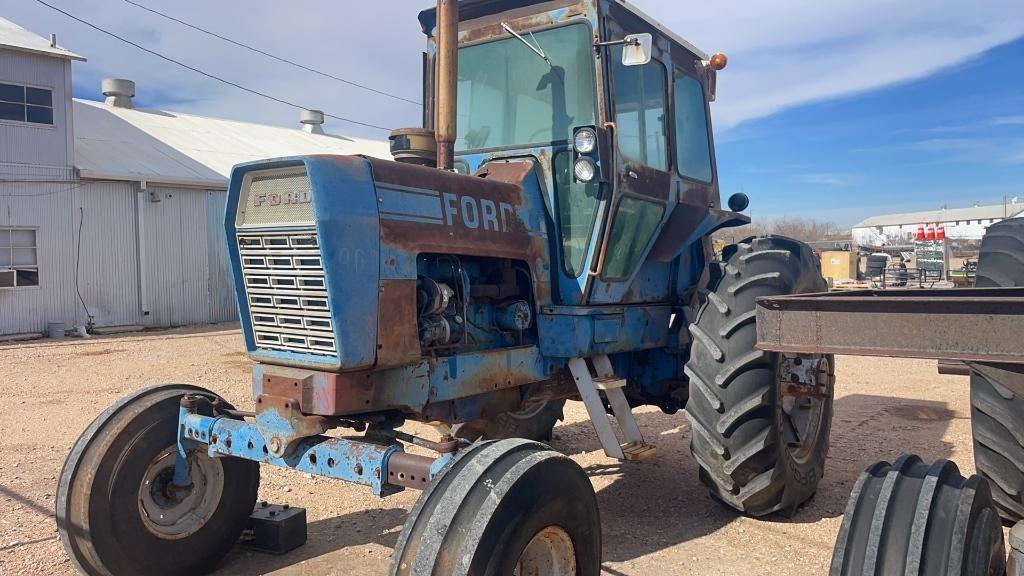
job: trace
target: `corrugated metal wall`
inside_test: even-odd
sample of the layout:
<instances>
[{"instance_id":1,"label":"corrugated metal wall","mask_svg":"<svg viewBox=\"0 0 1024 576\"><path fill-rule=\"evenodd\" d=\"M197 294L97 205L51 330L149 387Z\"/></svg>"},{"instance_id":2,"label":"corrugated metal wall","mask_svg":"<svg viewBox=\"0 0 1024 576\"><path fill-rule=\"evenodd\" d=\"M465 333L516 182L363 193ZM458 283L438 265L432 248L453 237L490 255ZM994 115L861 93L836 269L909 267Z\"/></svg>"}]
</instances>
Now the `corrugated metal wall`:
<instances>
[{"instance_id":1,"label":"corrugated metal wall","mask_svg":"<svg viewBox=\"0 0 1024 576\"><path fill-rule=\"evenodd\" d=\"M168 191L151 187L146 199L141 204L143 227L143 260L140 265L146 278L145 300L149 313L144 324L151 326L181 326L178 310L183 306L181 284L183 271L181 261L181 208L176 189ZM149 195L156 195L158 202L149 201Z\"/></svg>"},{"instance_id":2,"label":"corrugated metal wall","mask_svg":"<svg viewBox=\"0 0 1024 576\"><path fill-rule=\"evenodd\" d=\"M211 288L210 303L210 318L218 322L239 319L225 239L223 222L227 191L208 191L206 206L209 284Z\"/></svg>"},{"instance_id":3,"label":"corrugated metal wall","mask_svg":"<svg viewBox=\"0 0 1024 576\"><path fill-rule=\"evenodd\" d=\"M78 255L78 288L98 326L137 324L162 327L229 321L237 318L221 223L226 192L152 186L140 195L138 183L85 181L80 183L0 183L0 226L37 226L41 287L0 291L0 334L46 330L46 321L63 321L69 326L85 323L86 314L76 292L75 266ZM59 174L36 170L29 176L23 169L18 179L70 180L66 170ZM0 179L11 180L12 168L0 165ZM150 193L161 199L158 203L150 201ZM79 253L78 232L81 223L81 244ZM143 303L151 313L143 315Z\"/></svg>"},{"instance_id":4,"label":"corrugated metal wall","mask_svg":"<svg viewBox=\"0 0 1024 576\"><path fill-rule=\"evenodd\" d=\"M74 277L72 209L75 186L71 184L3 182L0 186L0 227L32 227L37 229L37 257L39 265L40 286L0 290L0 333L13 333L25 331L43 331L48 320L63 321L74 317L75 309L69 296L74 290ZM34 179L39 180L66 180L69 175L67 170L4 166L0 168L1 179L8 180Z\"/></svg>"},{"instance_id":5,"label":"corrugated metal wall","mask_svg":"<svg viewBox=\"0 0 1024 576\"><path fill-rule=\"evenodd\" d=\"M150 312L145 324L156 326L173 326L233 320L237 318L222 231L224 191L209 191L164 187L150 187L148 193L159 196L160 202L143 202L146 246L143 268L146 275L147 301Z\"/></svg>"},{"instance_id":6,"label":"corrugated metal wall","mask_svg":"<svg viewBox=\"0 0 1024 576\"><path fill-rule=\"evenodd\" d=\"M53 127L10 123L0 123L0 162L34 164L48 166L70 166L72 127L70 77L71 62L65 59L13 51L0 48L0 81L53 89L53 103L54 123Z\"/></svg>"},{"instance_id":7,"label":"corrugated metal wall","mask_svg":"<svg viewBox=\"0 0 1024 576\"><path fill-rule=\"evenodd\" d=\"M81 241L78 277L78 289L97 325L108 326L137 324L141 322L141 313L139 305L138 261L135 208L137 184L125 182L95 182L84 185L77 190L72 217L76 235L81 224ZM73 298L80 312L78 322L85 321L76 293Z\"/></svg>"}]
</instances>

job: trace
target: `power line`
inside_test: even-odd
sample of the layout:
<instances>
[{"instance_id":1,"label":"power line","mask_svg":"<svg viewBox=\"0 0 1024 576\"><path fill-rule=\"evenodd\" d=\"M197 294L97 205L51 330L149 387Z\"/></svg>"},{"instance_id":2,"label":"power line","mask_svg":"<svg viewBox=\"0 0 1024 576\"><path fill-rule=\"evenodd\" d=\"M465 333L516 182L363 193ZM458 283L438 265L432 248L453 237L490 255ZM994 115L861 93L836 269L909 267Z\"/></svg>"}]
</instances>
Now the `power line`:
<instances>
[{"instance_id":1,"label":"power line","mask_svg":"<svg viewBox=\"0 0 1024 576\"><path fill-rule=\"evenodd\" d=\"M342 83L363 89L374 93L420 106L420 102L358 83L302 64L286 58L281 57L258 48L230 38L146 6L132 0L122 0L127 3L154 14L200 32L237 46L301 69Z\"/></svg>"},{"instance_id":2,"label":"power line","mask_svg":"<svg viewBox=\"0 0 1024 576\"><path fill-rule=\"evenodd\" d=\"M211 79L261 97L302 110L307 109L307 107L288 101L242 85L192 66L143 46L89 22L42 0L35 1L76 21L127 44L166 61L177 65ZM325 112L325 116L346 122L385 131L391 131L388 128L343 117L331 114Z\"/></svg>"}]
</instances>

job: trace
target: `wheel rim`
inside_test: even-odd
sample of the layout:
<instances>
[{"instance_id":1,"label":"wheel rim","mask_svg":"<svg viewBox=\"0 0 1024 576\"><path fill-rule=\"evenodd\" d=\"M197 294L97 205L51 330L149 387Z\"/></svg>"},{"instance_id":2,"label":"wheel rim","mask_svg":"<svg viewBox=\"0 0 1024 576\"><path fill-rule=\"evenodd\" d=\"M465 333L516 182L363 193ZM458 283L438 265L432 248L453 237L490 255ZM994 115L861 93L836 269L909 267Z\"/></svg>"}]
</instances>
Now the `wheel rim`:
<instances>
[{"instance_id":1,"label":"wheel rim","mask_svg":"<svg viewBox=\"0 0 1024 576\"><path fill-rule=\"evenodd\" d=\"M783 437L788 445L791 457L798 463L806 463L815 457L821 431L827 411L826 405L832 394L831 370L828 357L797 358L803 362L813 363L814 367L808 374L813 374L814 384L802 387L815 394L810 396L797 393L781 392L780 397L780 417ZM779 390L785 390L784 385L792 383L783 376L784 361L780 361L778 373Z\"/></svg>"},{"instance_id":2,"label":"wheel rim","mask_svg":"<svg viewBox=\"0 0 1024 576\"><path fill-rule=\"evenodd\" d=\"M557 526L550 526L543 529L534 536L524 550L513 573L514 576L574 576L576 572L576 564L575 549L571 538L565 530Z\"/></svg>"},{"instance_id":3,"label":"wheel rim","mask_svg":"<svg viewBox=\"0 0 1024 576\"><path fill-rule=\"evenodd\" d=\"M217 510L224 488L224 472L221 462L203 454L197 454L190 457L190 488L176 490L172 483L177 451L176 446L171 446L159 454L148 466L139 489L139 510L144 526L155 535L164 539L178 539L187 537L205 526Z\"/></svg>"}]
</instances>

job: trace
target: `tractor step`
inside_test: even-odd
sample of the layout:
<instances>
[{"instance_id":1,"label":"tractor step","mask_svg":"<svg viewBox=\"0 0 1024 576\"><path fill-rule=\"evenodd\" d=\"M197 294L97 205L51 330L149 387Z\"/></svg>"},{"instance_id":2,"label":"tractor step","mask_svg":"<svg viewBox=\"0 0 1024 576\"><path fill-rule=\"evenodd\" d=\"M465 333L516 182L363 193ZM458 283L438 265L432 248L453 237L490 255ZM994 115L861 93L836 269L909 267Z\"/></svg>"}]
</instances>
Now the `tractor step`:
<instances>
[{"instance_id":1,"label":"tractor step","mask_svg":"<svg viewBox=\"0 0 1024 576\"><path fill-rule=\"evenodd\" d=\"M655 447L645 442L634 417L623 390L627 380L615 377L608 355L600 355L590 359L593 369L593 374L586 358L575 358L569 362L569 367L587 411L604 450L608 456L621 460L642 461L655 455ZM611 423L601 396L602 391L611 409L625 442L620 442Z\"/></svg>"},{"instance_id":2,"label":"tractor step","mask_svg":"<svg viewBox=\"0 0 1024 576\"><path fill-rule=\"evenodd\" d=\"M608 390L625 387L627 380L613 377L601 377L593 378L593 382L595 387L600 390Z\"/></svg>"},{"instance_id":3,"label":"tractor step","mask_svg":"<svg viewBox=\"0 0 1024 576\"><path fill-rule=\"evenodd\" d=\"M638 443L629 443L621 446L625 460L634 461L644 461L656 456L656 448L654 445Z\"/></svg>"}]
</instances>

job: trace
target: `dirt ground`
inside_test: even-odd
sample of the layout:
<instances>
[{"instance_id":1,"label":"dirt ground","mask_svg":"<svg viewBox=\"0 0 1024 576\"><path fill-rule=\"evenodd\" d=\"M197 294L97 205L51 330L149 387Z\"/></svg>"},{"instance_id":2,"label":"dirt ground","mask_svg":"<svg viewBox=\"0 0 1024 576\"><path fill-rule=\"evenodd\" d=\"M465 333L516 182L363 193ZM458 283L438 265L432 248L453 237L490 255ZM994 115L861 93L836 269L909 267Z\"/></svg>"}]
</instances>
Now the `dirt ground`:
<instances>
[{"instance_id":1,"label":"dirt ground","mask_svg":"<svg viewBox=\"0 0 1024 576\"><path fill-rule=\"evenodd\" d=\"M580 403L569 403L565 421L555 429L554 447L575 459L591 476L601 507L604 548L604 575L825 575L849 491L859 472L872 462L913 451L926 460L953 458L965 472L972 470L967 377L937 375L935 362L844 357L837 360L837 392L831 447L825 476L815 498L792 519L774 518L756 520L740 517L711 500L697 480L696 466L688 451L690 430L683 413L670 416L649 408L637 415L644 434L658 445L658 455L652 462L620 464L604 456ZM53 512L57 475L69 448L88 423L107 406L136 387L163 382L195 383L215 390L240 407L250 405L249 367L238 331L229 326L55 342L38 341L0 347L0 529L0 574L66 575L75 573L56 535ZM392 547L418 494L410 490L380 501L367 489L264 467L259 498L308 508L308 544L285 556L269 556L236 548L223 563L218 575L371 575L387 573Z\"/></svg>"}]
</instances>

